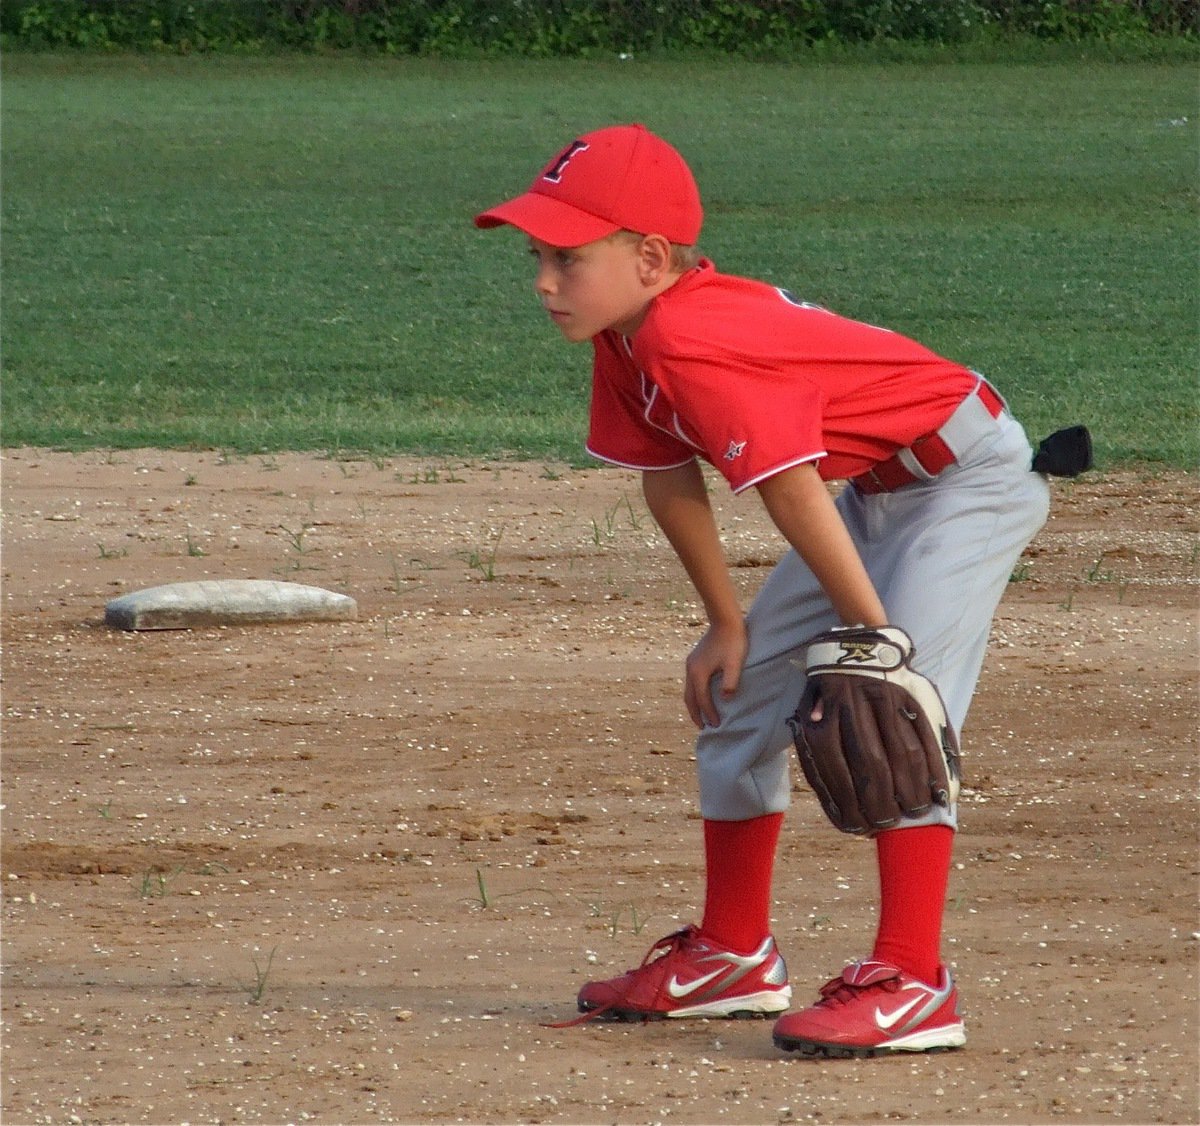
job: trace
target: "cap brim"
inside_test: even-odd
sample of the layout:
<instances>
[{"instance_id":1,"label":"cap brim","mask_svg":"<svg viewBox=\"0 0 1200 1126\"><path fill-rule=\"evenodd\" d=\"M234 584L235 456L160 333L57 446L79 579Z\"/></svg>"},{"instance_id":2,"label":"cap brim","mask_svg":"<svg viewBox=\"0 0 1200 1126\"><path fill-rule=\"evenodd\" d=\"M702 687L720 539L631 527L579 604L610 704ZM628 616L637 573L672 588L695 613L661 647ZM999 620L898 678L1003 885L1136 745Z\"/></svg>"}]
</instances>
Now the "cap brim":
<instances>
[{"instance_id":1,"label":"cap brim","mask_svg":"<svg viewBox=\"0 0 1200 1126\"><path fill-rule=\"evenodd\" d=\"M475 216L475 226L485 229L507 224L516 227L537 240L559 247L576 247L605 237L620 229L618 225L536 192L528 192Z\"/></svg>"}]
</instances>

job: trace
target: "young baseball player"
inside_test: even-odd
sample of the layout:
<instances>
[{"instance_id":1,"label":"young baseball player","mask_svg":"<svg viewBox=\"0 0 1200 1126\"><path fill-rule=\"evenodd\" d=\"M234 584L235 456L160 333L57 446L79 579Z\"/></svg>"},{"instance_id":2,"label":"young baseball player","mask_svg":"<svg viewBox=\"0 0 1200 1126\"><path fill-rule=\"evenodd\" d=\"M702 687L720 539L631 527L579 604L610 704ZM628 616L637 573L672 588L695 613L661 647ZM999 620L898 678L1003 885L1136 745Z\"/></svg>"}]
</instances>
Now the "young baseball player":
<instances>
[{"instance_id":1,"label":"young baseball player","mask_svg":"<svg viewBox=\"0 0 1200 1126\"><path fill-rule=\"evenodd\" d=\"M956 818L957 744L984 655L991 618L1016 561L1047 515L1048 491L1024 433L992 386L977 374L889 330L843 318L767 284L721 273L695 249L703 220L700 198L688 165L670 145L639 125L619 125L582 135L555 154L526 192L475 217L479 228L511 224L528 236L536 296L566 340L593 342L594 360L588 450L599 459L641 471L645 501L685 568L707 613L708 627L686 660L684 700L699 733L696 749L706 871L703 919L656 943L641 965L615 978L586 984L577 997L580 1011L610 1018L776 1016L775 1043L806 1055L847 1056L954 1048L966 1042L955 986L941 957L941 926ZM794 745L824 809L836 826L874 841L881 899L874 945L822 989L815 1005L792 1012L787 970L770 931L771 885ZM736 493L755 490L789 547L745 615L738 605L698 460L710 462ZM889 698L902 672L914 694ZM828 482L849 482L835 498ZM843 755L831 764L826 743Z\"/></svg>"}]
</instances>

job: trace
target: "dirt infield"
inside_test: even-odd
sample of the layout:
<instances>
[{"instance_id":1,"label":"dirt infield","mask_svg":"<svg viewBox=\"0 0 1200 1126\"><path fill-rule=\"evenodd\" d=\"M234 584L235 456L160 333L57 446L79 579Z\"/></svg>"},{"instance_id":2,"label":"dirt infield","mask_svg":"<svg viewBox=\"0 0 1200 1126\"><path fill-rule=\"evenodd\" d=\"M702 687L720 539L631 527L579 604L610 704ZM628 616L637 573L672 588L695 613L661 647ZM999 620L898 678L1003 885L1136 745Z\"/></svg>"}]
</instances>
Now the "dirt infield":
<instances>
[{"instance_id":1,"label":"dirt infield","mask_svg":"<svg viewBox=\"0 0 1200 1126\"><path fill-rule=\"evenodd\" d=\"M3 1119L5 1123L403 1123L1197 1122L1197 982L1197 479L1121 471L1056 486L1053 516L1010 583L965 741L966 787L947 917L947 954L959 976L970 1039L963 1052L856 1062L810 1062L777 1052L762 1021L545 1027L570 1016L579 984L638 963L651 941L696 917L702 891L690 732L679 693L682 662L698 630L698 605L627 474L556 466L135 451L77 455L10 449L3 458ZM871 848L834 832L798 783L777 869L775 927L800 1002L866 947L873 932L874 870ZM127 634L104 627L104 603L132 589L195 578L282 578L348 592L359 601L358 621ZM747 599L780 549L756 499L713 495Z\"/></svg>"}]
</instances>

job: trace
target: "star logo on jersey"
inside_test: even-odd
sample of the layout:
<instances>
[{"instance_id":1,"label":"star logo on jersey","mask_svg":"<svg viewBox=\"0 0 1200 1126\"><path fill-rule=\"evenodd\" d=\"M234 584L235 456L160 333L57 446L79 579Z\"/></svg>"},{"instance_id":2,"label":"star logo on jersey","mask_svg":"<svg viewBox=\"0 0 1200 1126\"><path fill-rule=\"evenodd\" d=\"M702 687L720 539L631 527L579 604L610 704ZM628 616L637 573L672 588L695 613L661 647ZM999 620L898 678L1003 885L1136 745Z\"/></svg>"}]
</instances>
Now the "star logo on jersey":
<instances>
[{"instance_id":1,"label":"star logo on jersey","mask_svg":"<svg viewBox=\"0 0 1200 1126\"><path fill-rule=\"evenodd\" d=\"M725 460L732 461L740 457L746 448L747 442L743 441L739 442L731 440L727 449L724 455Z\"/></svg>"}]
</instances>

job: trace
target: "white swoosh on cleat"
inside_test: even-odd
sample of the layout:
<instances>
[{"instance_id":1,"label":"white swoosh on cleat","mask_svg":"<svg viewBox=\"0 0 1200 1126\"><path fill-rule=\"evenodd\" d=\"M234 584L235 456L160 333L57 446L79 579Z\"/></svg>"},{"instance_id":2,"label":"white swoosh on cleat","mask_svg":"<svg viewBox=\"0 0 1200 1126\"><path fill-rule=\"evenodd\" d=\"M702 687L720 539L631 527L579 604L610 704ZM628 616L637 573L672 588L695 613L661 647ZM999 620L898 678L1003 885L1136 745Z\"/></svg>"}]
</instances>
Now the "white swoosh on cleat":
<instances>
[{"instance_id":1,"label":"white swoosh on cleat","mask_svg":"<svg viewBox=\"0 0 1200 1126\"><path fill-rule=\"evenodd\" d=\"M690 995L725 972L726 967L722 967L706 975L685 984L680 983L677 976L673 975L667 985L667 991L674 999L681 999Z\"/></svg>"},{"instance_id":2,"label":"white swoosh on cleat","mask_svg":"<svg viewBox=\"0 0 1200 1126\"><path fill-rule=\"evenodd\" d=\"M913 998L890 1013L885 1014L877 1007L875 1011L875 1020L877 1025L881 1030L886 1031L890 1029L916 1006L927 998L918 996Z\"/></svg>"}]
</instances>

